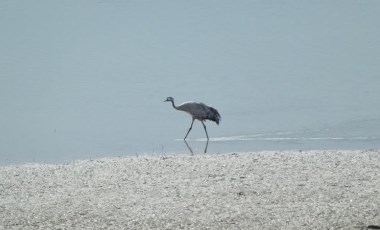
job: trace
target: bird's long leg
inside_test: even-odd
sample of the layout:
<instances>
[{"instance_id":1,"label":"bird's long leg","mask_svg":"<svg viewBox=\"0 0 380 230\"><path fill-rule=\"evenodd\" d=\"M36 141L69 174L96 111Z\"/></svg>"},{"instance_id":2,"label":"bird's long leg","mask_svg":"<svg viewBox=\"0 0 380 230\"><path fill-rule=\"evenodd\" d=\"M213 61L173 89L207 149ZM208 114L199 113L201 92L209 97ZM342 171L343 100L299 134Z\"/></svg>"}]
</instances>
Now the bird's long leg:
<instances>
[{"instance_id":1,"label":"bird's long leg","mask_svg":"<svg viewBox=\"0 0 380 230\"><path fill-rule=\"evenodd\" d=\"M184 139L185 141L187 137L192 128L193 124L195 119L193 117L191 125Z\"/></svg>"},{"instance_id":2,"label":"bird's long leg","mask_svg":"<svg viewBox=\"0 0 380 230\"><path fill-rule=\"evenodd\" d=\"M209 139L206 127L203 121L201 121L203 125L207 138L208 141Z\"/></svg>"}]
</instances>

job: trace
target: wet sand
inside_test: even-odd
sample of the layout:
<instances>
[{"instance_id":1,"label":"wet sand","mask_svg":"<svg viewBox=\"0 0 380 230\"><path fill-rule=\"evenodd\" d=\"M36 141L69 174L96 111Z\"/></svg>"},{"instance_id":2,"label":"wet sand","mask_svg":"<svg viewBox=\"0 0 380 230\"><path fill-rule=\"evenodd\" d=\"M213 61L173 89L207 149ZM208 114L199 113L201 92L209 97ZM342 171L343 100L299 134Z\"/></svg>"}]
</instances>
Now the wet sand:
<instances>
[{"instance_id":1,"label":"wet sand","mask_svg":"<svg viewBox=\"0 0 380 230\"><path fill-rule=\"evenodd\" d=\"M37 164L0 167L0 229L195 229L365 229L369 226L380 226L380 150L336 151L305 151L234 153L219 155L181 155L139 156L78 161L63 165L45 165Z\"/></svg>"}]
</instances>

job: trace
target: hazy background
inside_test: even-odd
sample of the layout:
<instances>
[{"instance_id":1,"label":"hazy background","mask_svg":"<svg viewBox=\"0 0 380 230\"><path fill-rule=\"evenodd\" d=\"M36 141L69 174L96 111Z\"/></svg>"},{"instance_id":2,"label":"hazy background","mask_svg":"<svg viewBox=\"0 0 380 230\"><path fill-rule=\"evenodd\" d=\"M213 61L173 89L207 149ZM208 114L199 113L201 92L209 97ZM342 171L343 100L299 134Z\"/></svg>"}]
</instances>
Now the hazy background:
<instances>
[{"instance_id":1,"label":"hazy background","mask_svg":"<svg viewBox=\"0 0 380 230\"><path fill-rule=\"evenodd\" d=\"M278 0L246 1L216 0L170 1L118 0L92 1L86 0L42 1L0 0L0 164L27 162L66 162L74 159L146 153L159 154L174 152L189 152L182 140L192 120L187 114L174 110L170 104L161 102L168 96L174 97L177 104L190 100L201 101L218 109L223 118L219 127L210 122L206 123L210 137L209 153L244 151L291 149L366 148L380 148L380 1L361 0L323 1ZM202 152L204 145L204 132L200 123L195 123L188 142L195 152Z\"/></svg>"}]
</instances>

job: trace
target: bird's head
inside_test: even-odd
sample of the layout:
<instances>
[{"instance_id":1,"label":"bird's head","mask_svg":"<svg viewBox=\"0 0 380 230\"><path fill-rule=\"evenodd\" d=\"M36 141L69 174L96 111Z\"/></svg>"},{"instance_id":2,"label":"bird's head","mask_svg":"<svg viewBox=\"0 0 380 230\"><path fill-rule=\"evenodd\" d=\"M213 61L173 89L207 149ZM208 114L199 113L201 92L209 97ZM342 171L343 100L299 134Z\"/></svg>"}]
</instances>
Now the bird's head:
<instances>
[{"instance_id":1,"label":"bird's head","mask_svg":"<svg viewBox=\"0 0 380 230\"><path fill-rule=\"evenodd\" d=\"M167 97L165 101L163 102L168 102L169 101L174 102L174 99L171 97Z\"/></svg>"}]
</instances>

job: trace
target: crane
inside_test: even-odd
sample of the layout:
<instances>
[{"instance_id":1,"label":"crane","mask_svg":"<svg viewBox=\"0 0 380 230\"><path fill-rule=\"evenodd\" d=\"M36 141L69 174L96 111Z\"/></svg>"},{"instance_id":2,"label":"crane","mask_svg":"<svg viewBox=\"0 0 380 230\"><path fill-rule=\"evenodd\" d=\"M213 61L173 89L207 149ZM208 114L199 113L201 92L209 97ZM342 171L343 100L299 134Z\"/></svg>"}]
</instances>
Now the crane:
<instances>
[{"instance_id":1,"label":"crane","mask_svg":"<svg viewBox=\"0 0 380 230\"><path fill-rule=\"evenodd\" d=\"M207 141L209 138L206 127L204 123L205 120L210 120L215 122L218 126L221 119L220 113L219 115L218 111L215 108L208 106L203 103L195 102L186 102L178 106L175 106L174 102L174 98L170 97L166 97L168 98L163 102L171 102L174 109L186 112L192 116L192 122L190 127L185 137L184 138L185 141L187 137L192 128L195 119L199 120L202 124L204 128L207 137Z\"/></svg>"}]
</instances>

